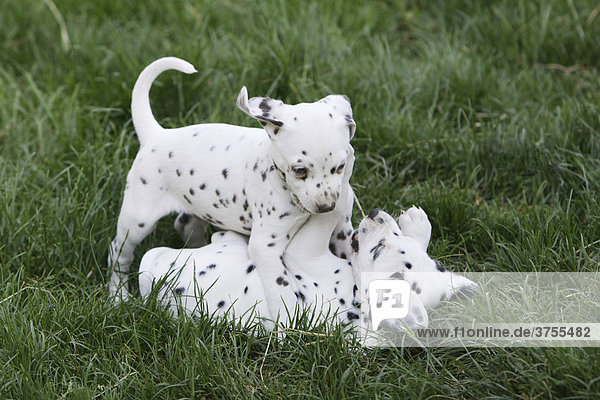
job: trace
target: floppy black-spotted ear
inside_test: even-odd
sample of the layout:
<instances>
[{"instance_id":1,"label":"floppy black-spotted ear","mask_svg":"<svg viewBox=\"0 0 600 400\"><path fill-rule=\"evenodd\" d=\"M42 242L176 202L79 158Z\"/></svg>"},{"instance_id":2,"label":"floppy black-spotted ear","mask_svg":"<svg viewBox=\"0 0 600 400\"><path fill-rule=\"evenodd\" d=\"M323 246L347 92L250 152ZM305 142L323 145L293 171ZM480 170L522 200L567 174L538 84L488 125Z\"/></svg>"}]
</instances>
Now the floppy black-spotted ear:
<instances>
[{"instance_id":1,"label":"floppy black-spotted ear","mask_svg":"<svg viewBox=\"0 0 600 400\"><path fill-rule=\"evenodd\" d=\"M258 120L270 136L276 136L283 125L283 122L276 117L277 109L284 104L282 101L272 99L264 97L255 97L248 99L247 87L243 86L239 94L237 100L237 106L246 114Z\"/></svg>"},{"instance_id":2,"label":"floppy black-spotted ear","mask_svg":"<svg viewBox=\"0 0 600 400\"><path fill-rule=\"evenodd\" d=\"M331 105L335 111L339 113L344 116L349 129L349 138L352 139L355 133L356 129L356 124L353 118L353 113L351 105L349 98L345 95L330 95L320 100L322 102Z\"/></svg>"}]
</instances>

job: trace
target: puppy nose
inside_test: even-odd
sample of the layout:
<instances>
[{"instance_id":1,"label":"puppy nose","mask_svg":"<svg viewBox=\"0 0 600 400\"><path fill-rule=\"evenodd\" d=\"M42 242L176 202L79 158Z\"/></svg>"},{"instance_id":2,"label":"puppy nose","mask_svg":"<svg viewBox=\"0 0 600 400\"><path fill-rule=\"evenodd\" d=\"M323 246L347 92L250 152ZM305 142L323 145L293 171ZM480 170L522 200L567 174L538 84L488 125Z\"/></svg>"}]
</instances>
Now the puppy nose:
<instances>
[{"instance_id":1,"label":"puppy nose","mask_svg":"<svg viewBox=\"0 0 600 400\"><path fill-rule=\"evenodd\" d=\"M372 210L368 216L370 219L374 219L378 214L381 210L382 209L376 208Z\"/></svg>"},{"instance_id":2,"label":"puppy nose","mask_svg":"<svg viewBox=\"0 0 600 400\"><path fill-rule=\"evenodd\" d=\"M331 211L335 208L336 204L336 202L333 202L329 204L319 204L317 205L318 211L319 213L323 213Z\"/></svg>"}]
</instances>

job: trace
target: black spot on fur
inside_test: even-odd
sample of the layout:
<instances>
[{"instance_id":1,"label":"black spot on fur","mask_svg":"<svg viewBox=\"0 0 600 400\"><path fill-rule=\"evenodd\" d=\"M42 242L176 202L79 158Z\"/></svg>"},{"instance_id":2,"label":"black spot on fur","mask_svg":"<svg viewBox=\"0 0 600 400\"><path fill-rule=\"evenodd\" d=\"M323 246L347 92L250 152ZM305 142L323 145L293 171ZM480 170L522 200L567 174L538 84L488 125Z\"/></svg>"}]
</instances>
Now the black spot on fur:
<instances>
[{"instance_id":1,"label":"black spot on fur","mask_svg":"<svg viewBox=\"0 0 600 400\"><path fill-rule=\"evenodd\" d=\"M191 187L189 190L190 195L192 195L192 197L195 193L193 189Z\"/></svg>"},{"instance_id":2,"label":"black spot on fur","mask_svg":"<svg viewBox=\"0 0 600 400\"><path fill-rule=\"evenodd\" d=\"M181 173L179 169L176 169L176 174L178 177L181 176Z\"/></svg>"},{"instance_id":3,"label":"black spot on fur","mask_svg":"<svg viewBox=\"0 0 600 400\"><path fill-rule=\"evenodd\" d=\"M341 240L345 240L346 238L345 232L341 231L336 235L337 239Z\"/></svg>"},{"instance_id":4,"label":"black spot on fur","mask_svg":"<svg viewBox=\"0 0 600 400\"><path fill-rule=\"evenodd\" d=\"M378 214L381 210L382 209L376 208L370 212L368 216L370 219L374 219Z\"/></svg>"},{"instance_id":5,"label":"black spot on fur","mask_svg":"<svg viewBox=\"0 0 600 400\"><path fill-rule=\"evenodd\" d=\"M207 269L214 269L216 266L216 264L211 264L207 266Z\"/></svg>"},{"instance_id":6,"label":"black spot on fur","mask_svg":"<svg viewBox=\"0 0 600 400\"><path fill-rule=\"evenodd\" d=\"M185 195L183 195L183 197L189 204L193 204L192 203L189 198Z\"/></svg>"},{"instance_id":7,"label":"black spot on fur","mask_svg":"<svg viewBox=\"0 0 600 400\"><path fill-rule=\"evenodd\" d=\"M144 223L140 223L139 222L138 227L142 228L146 225Z\"/></svg>"},{"instance_id":8,"label":"black spot on fur","mask_svg":"<svg viewBox=\"0 0 600 400\"><path fill-rule=\"evenodd\" d=\"M385 239L381 239L376 246L373 247L370 251L370 253L374 253L373 254L372 258L374 262L379 256L380 256L381 252L385 246Z\"/></svg>"},{"instance_id":9,"label":"black spot on fur","mask_svg":"<svg viewBox=\"0 0 600 400\"><path fill-rule=\"evenodd\" d=\"M194 169L190 169L189 173L191 174L189 175L193 175L194 173Z\"/></svg>"},{"instance_id":10,"label":"black spot on fur","mask_svg":"<svg viewBox=\"0 0 600 400\"><path fill-rule=\"evenodd\" d=\"M218 308L223 308L225 304L225 301L223 300L221 301L217 304Z\"/></svg>"},{"instance_id":11,"label":"black spot on fur","mask_svg":"<svg viewBox=\"0 0 600 400\"><path fill-rule=\"evenodd\" d=\"M222 170L222 174L225 180L226 178L227 180L228 174L228 169L224 169Z\"/></svg>"},{"instance_id":12,"label":"black spot on fur","mask_svg":"<svg viewBox=\"0 0 600 400\"><path fill-rule=\"evenodd\" d=\"M440 272L446 272L447 270L446 268L441 265L442 264L438 262L440 261L435 261L436 265L436 269Z\"/></svg>"},{"instance_id":13,"label":"black spot on fur","mask_svg":"<svg viewBox=\"0 0 600 400\"><path fill-rule=\"evenodd\" d=\"M206 186L204 183L200 185L199 188L200 190L204 190L206 187Z\"/></svg>"},{"instance_id":14,"label":"black spot on fur","mask_svg":"<svg viewBox=\"0 0 600 400\"><path fill-rule=\"evenodd\" d=\"M172 151L171 150L168 154L169 159L170 158L173 158L173 154L174 155Z\"/></svg>"},{"instance_id":15,"label":"black spot on fur","mask_svg":"<svg viewBox=\"0 0 600 400\"><path fill-rule=\"evenodd\" d=\"M334 272L334 274L338 274L340 271L340 269L336 269Z\"/></svg>"},{"instance_id":16,"label":"black spot on fur","mask_svg":"<svg viewBox=\"0 0 600 400\"><path fill-rule=\"evenodd\" d=\"M358 234L358 230L356 230L352 235L351 242L351 246L353 250L353 251L357 253L359 250L359 242L357 238Z\"/></svg>"},{"instance_id":17,"label":"black spot on fur","mask_svg":"<svg viewBox=\"0 0 600 400\"><path fill-rule=\"evenodd\" d=\"M329 250L333 253L335 254L336 250L335 244L331 243L329 245Z\"/></svg>"},{"instance_id":18,"label":"black spot on fur","mask_svg":"<svg viewBox=\"0 0 600 400\"><path fill-rule=\"evenodd\" d=\"M409 262L405 262L405 265L407 269L411 269L412 268L412 264Z\"/></svg>"},{"instance_id":19,"label":"black spot on fur","mask_svg":"<svg viewBox=\"0 0 600 400\"><path fill-rule=\"evenodd\" d=\"M147 182L145 178L141 177L140 176L140 180L144 185L148 183Z\"/></svg>"},{"instance_id":20,"label":"black spot on fur","mask_svg":"<svg viewBox=\"0 0 600 400\"><path fill-rule=\"evenodd\" d=\"M290 212L287 212L287 211L279 215L279 219L285 218L286 217L290 215Z\"/></svg>"},{"instance_id":21,"label":"black spot on fur","mask_svg":"<svg viewBox=\"0 0 600 400\"><path fill-rule=\"evenodd\" d=\"M340 254L340 258L343 259L347 259L347 255L343 252Z\"/></svg>"},{"instance_id":22,"label":"black spot on fur","mask_svg":"<svg viewBox=\"0 0 600 400\"><path fill-rule=\"evenodd\" d=\"M295 278L299 280L302 280L302 276L300 275L295 275Z\"/></svg>"},{"instance_id":23,"label":"black spot on fur","mask_svg":"<svg viewBox=\"0 0 600 400\"><path fill-rule=\"evenodd\" d=\"M276 279L276 283L279 285L286 286L290 283L281 276Z\"/></svg>"},{"instance_id":24,"label":"black spot on fur","mask_svg":"<svg viewBox=\"0 0 600 400\"><path fill-rule=\"evenodd\" d=\"M352 321L353 320L359 319L359 317L356 313L350 312L347 313L348 319Z\"/></svg>"},{"instance_id":25,"label":"black spot on fur","mask_svg":"<svg viewBox=\"0 0 600 400\"><path fill-rule=\"evenodd\" d=\"M271 242L266 246L270 247L274 247L275 245L275 243L273 242Z\"/></svg>"},{"instance_id":26,"label":"black spot on fur","mask_svg":"<svg viewBox=\"0 0 600 400\"><path fill-rule=\"evenodd\" d=\"M262 180L263 182L265 181L267 177L266 172L262 172L261 175Z\"/></svg>"},{"instance_id":27,"label":"black spot on fur","mask_svg":"<svg viewBox=\"0 0 600 400\"><path fill-rule=\"evenodd\" d=\"M393 279L398 279L403 280L404 278L404 274L400 272L396 272L389 277Z\"/></svg>"},{"instance_id":28,"label":"black spot on fur","mask_svg":"<svg viewBox=\"0 0 600 400\"><path fill-rule=\"evenodd\" d=\"M259 105L259 107L263 113L267 113L271 110L271 106L269 104L270 99L268 98L263 98L263 99Z\"/></svg>"},{"instance_id":29,"label":"black spot on fur","mask_svg":"<svg viewBox=\"0 0 600 400\"><path fill-rule=\"evenodd\" d=\"M183 287L178 287L180 288L176 288L174 291L176 295L181 295L185 290L185 288Z\"/></svg>"},{"instance_id":30,"label":"black spot on fur","mask_svg":"<svg viewBox=\"0 0 600 400\"><path fill-rule=\"evenodd\" d=\"M207 274L206 273L206 271L201 271L197 274L200 276Z\"/></svg>"},{"instance_id":31,"label":"black spot on fur","mask_svg":"<svg viewBox=\"0 0 600 400\"><path fill-rule=\"evenodd\" d=\"M257 267L253 264L252 264L248 266L246 272L249 273L250 273Z\"/></svg>"},{"instance_id":32,"label":"black spot on fur","mask_svg":"<svg viewBox=\"0 0 600 400\"><path fill-rule=\"evenodd\" d=\"M343 299L339 299L339 302L343 305L345 305L345 300Z\"/></svg>"},{"instance_id":33,"label":"black spot on fur","mask_svg":"<svg viewBox=\"0 0 600 400\"><path fill-rule=\"evenodd\" d=\"M244 290L244 293L247 294L248 290L248 286L246 286Z\"/></svg>"},{"instance_id":34,"label":"black spot on fur","mask_svg":"<svg viewBox=\"0 0 600 400\"><path fill-rule=\"evenodd\" d=\"M313 285L316 287L318 287L318 283L317 282L313 282Z\"/></svg>"}]
</instances>

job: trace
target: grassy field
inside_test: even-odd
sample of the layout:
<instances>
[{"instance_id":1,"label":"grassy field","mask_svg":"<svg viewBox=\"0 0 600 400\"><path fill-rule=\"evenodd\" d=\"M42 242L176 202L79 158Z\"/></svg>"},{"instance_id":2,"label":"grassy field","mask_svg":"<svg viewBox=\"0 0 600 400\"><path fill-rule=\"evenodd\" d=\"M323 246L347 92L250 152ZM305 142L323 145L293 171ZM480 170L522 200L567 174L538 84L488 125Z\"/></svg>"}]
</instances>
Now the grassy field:
<instances>
[{"instance_id":1,"label":"grassy field","mask_svg":"<svg viewBox=\"0 0 600 400\"><path fill-rule=\"evenodd\" d=\"M234 106L238 91L245 84L251 95L267 95L290 102L313 101L333 92L350 96L358 129L353 144L358 154L352 183L365 210L377 206L393 213L417 203L427 211L434 227L430 253L456 271L598 271L600 260L600 6L594 1L557 0L335 1L146 1L9 0L1 4L0 25L0 399L183 398L485 398L528 399L600 397L600 352L595 349L359 349L338 332L292 333L281 343L221 323L214 327L209 320L173 322L160 307L135 301L115 307L108 301L106 255L114 233L126 174L139 146L130 121L131 88L142 67L160 56L175 55L194 63L200 73L188 76L172 72L160 77L152 93L154 113L166 127L210 121L257 126ZM158 245L181 246L167 217L136 253Z\"/></svg>"}]
</instances>

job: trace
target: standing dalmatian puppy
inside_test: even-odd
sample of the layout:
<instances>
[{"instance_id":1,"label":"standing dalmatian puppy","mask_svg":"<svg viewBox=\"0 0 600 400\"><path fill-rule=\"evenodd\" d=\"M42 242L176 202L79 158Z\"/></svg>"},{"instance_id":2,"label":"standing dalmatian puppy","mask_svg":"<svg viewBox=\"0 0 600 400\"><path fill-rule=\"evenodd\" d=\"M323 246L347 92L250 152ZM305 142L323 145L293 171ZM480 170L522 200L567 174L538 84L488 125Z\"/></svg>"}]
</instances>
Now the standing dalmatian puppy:
<instances>
[{"instance_id":1,"label":"standing dalmatian puppy","mask_svg":"<svg viewBox=\"0 0 600 400\"><path fill-rule=\"evenodd\" d=\"M141 146L129 172L115 237L110 248L108 262L113 271L109 291L118 298L127 297L126 281L135 248L153 229L158 219L173 212L184 213L179 217L195 222L200 221L250 236L247 252L258 268L262 281L275 283L265 287L265 295L272 316L278 312L283 301L289 304L296 300L293 285L285 285L288 273L283 261L287 246L297 231L310 217L338 210L337 229L346 234L351 233L350 219L351 207L340 210L339 198L352 195L348 181L355 156L349 141L356 130L348 97L332 94L316 102L289 105L277 100L258 97L248 99L246 88L242 88L237 101L238 108L261 123L263 129L221 124L202 124L164 130L154 118L150 107L149 92L153 81L165 70L174 69L188 74L196 72L192 65L178 58L169 57L157 60L143 70L134 87L132 97L132 118Z\"/></svg>"}]
</instances>

